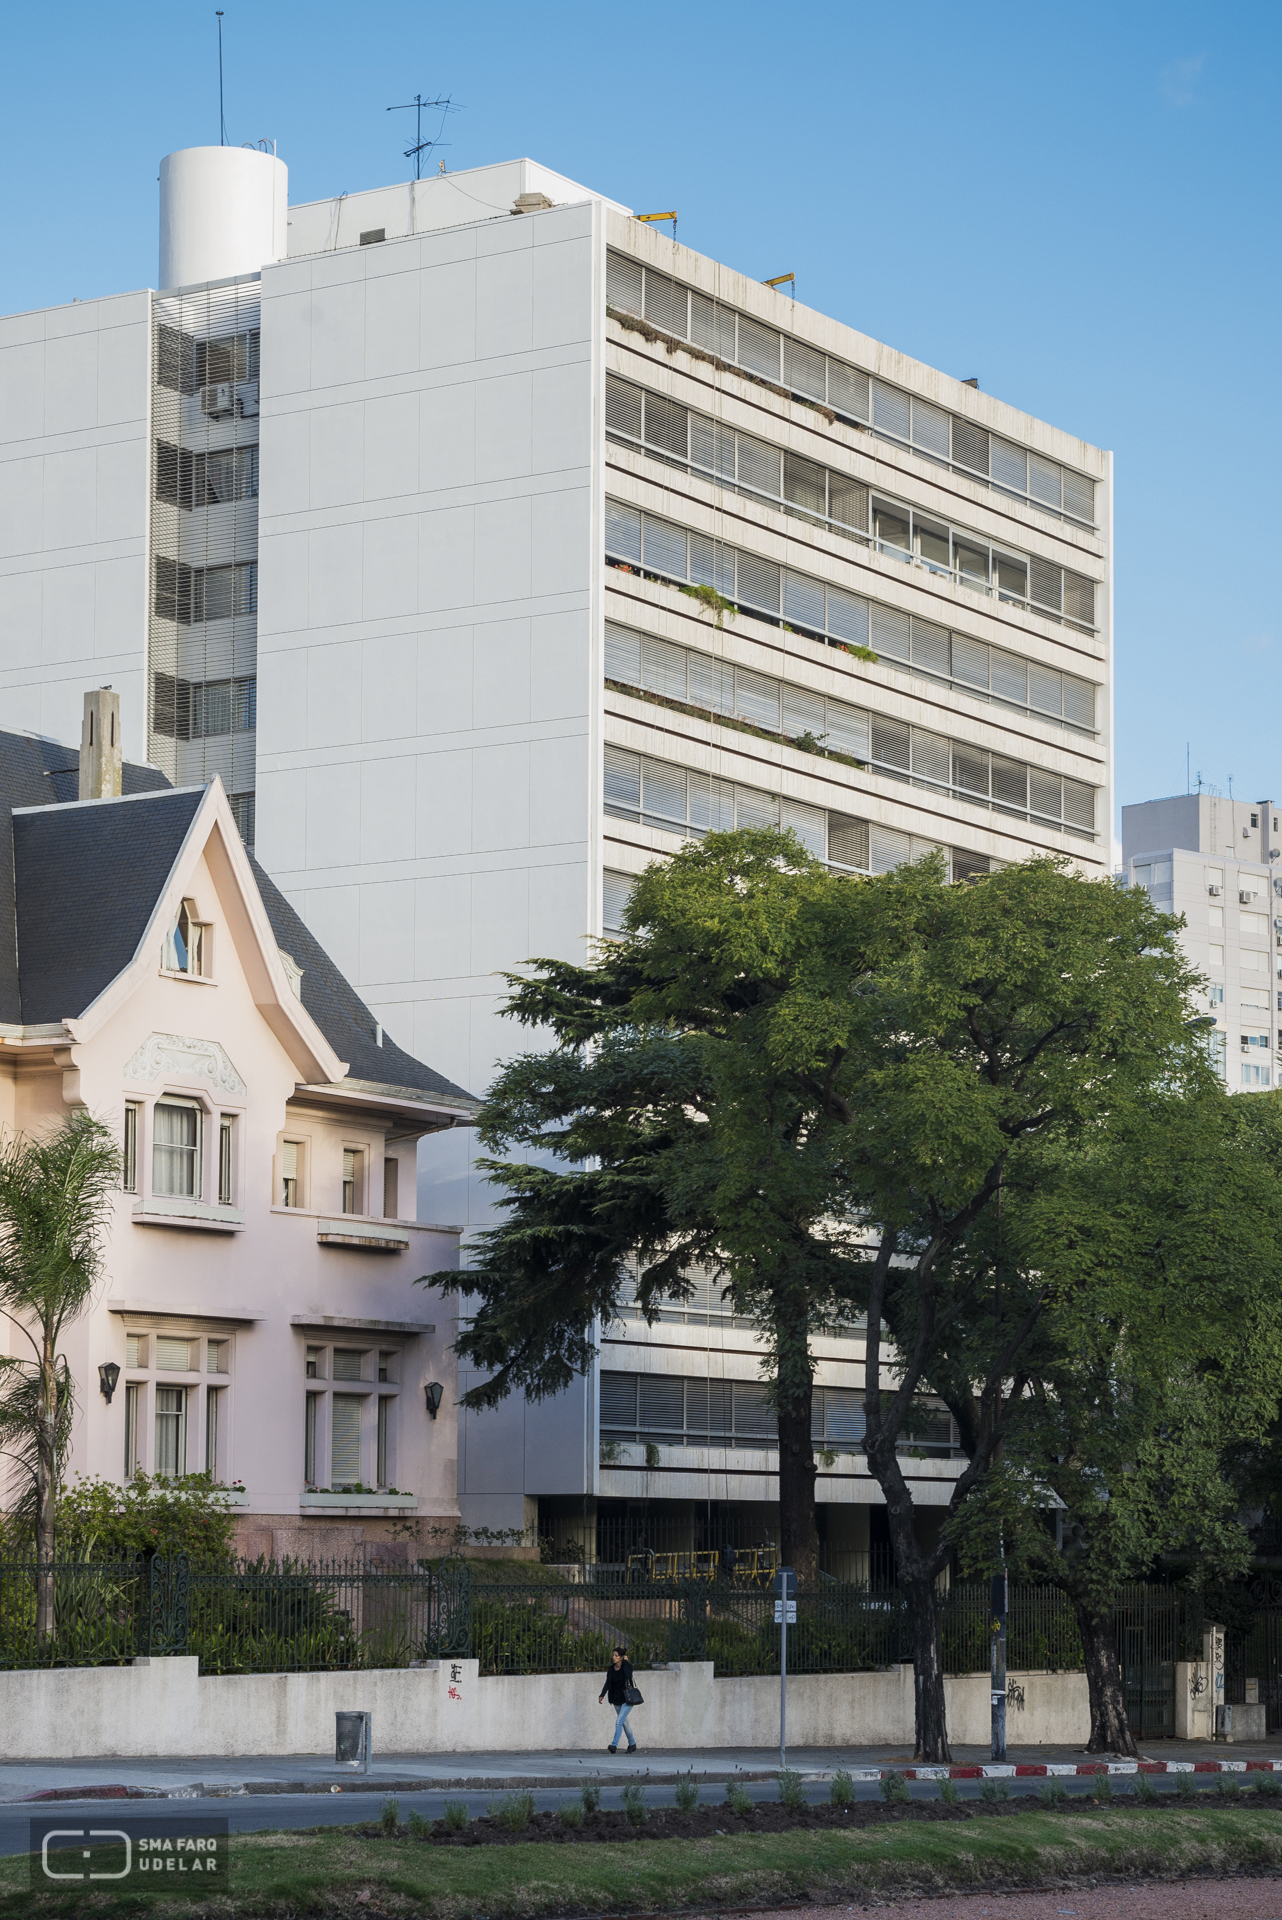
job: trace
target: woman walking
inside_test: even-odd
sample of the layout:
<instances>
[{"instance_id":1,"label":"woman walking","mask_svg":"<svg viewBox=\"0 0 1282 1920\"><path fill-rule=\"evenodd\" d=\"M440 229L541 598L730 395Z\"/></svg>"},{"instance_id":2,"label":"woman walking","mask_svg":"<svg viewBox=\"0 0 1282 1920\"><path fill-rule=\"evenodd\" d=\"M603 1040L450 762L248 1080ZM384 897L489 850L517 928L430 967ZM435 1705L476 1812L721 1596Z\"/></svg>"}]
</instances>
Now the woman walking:
<instances>
[{"instance_id":1,"label":"woman walking","mask_svg":"<svg viewBox=\"0 0 1282 1920\"><path fill-rule=\"evenodd\" d=\"M640 1696L634 1684L632 1666L623 1647L617 1644L613 1649L610 1666L606 1670L604 1686L599 1697L599 1704L607 1699L617 1715L613 1737L607 1751L616 1753L621 1733L626 1735L629 1754L636 1753L637 1747L628 1720L632 1706L640 1703Z\"/></svg>"}]
</instances>

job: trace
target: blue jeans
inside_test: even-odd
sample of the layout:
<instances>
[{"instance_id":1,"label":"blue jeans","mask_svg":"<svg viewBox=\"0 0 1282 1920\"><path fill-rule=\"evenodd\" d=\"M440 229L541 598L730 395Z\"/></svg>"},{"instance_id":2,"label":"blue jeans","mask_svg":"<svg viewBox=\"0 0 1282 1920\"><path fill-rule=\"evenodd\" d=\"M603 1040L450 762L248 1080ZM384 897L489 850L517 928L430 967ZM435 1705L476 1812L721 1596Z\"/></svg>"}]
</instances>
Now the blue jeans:
<instances>
[{"instance_id":1,"label":"blue jeans","mask_svg":"<svg viewBox=\"0 0 1282 1920\"><path fill-rule=\"evenodd\" d=\"M621 1733L626 1734L628 1747L632 1747L636 1744L630 1727L628 1723L628 1717L632 1709L629 1704L625 1703L618 1707L616 1725L611 1744L617 1748Z\"/></svg>"}]
</instances>

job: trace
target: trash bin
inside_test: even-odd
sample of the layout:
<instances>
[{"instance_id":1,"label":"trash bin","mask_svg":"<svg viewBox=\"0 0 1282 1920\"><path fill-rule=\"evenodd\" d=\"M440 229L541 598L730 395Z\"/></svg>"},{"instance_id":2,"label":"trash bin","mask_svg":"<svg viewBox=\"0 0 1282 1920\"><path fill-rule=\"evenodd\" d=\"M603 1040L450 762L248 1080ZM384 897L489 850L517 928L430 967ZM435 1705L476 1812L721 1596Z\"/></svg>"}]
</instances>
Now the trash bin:
<instances>
[{"instance_id":1,"label":"trash bin","mask_svg":"<svg viewBox=\"0 0 1282 1920\"><path fill-rule=\"evenodd\" d=\"M336 1712L336 1764L349 1766L362 1773L368 1773L371 1747L371 1713L366 1711Z\"/></svg>"}]
</instances>

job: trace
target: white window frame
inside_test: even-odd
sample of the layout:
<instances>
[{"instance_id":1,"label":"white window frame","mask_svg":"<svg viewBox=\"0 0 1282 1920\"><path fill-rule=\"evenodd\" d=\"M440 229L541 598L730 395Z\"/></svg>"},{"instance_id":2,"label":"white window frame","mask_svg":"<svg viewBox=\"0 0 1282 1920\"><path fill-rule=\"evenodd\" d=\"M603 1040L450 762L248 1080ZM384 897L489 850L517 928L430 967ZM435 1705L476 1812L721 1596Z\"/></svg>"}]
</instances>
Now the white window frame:
<instances>
[{"instance_id":1,"label":"white window frame","mask_svg":"<svg viewBox=\"0 0 1282 1920\"><path fill-rule=\"evenodd\" d=\"M161 972L168 977L209 982L213 980L214 931L212 922L202 916L197 901L185 896L165 937L161 960Z\"/></svg>"},{"instance_id":2,"label":"white window frame","mask_svg":"<svg viewBox=\"0 0 1282 1920\"><path fill-rule=\"evenodd\" d=\"M169 1324L126 1324L125 1387L126 1421L124 1476L127 1482L136 1472L155 1473L159 1428L156 1396L159 1389L180 1388L187 1394L183 1415L185 1454L181 1473L204 1472L210 1396L216 1396L218 1478L224 1485L232 1480L235 1338L231 1328ZM188 1341L195 1350L188 1355L199 1363L184 1370L158 1367L157 1342L165 1337ZM225 1350L225 1369L216 1372L209 1369L209 1343L218 1342ZM128 1362L128 1341L146 1341L136 1365Z\"/></svg>"},{"instance_id":3,"label":"white window frame","mask_svg":"<svg viewBox=\"0 0 1282 1920\"><path fill-rule=\"evenodd\" d=\"M361 1401L358 1484L380 1491L396 1484L399 1418L395 1407L402 1399L404 1345L379 1345L388 1335L374 1333L363 1336L354 1328L344 1338L305 1338L299 1360L304 1378L303 1457L304 1491L341 1491L333 1483L333 1412L336 1399ZM334 1379L334 1354L337 1349L362 1353L360 1378ZM388 1478L379 1482L379 1466L384 1468Z\"/></svg>"}]
</instances>

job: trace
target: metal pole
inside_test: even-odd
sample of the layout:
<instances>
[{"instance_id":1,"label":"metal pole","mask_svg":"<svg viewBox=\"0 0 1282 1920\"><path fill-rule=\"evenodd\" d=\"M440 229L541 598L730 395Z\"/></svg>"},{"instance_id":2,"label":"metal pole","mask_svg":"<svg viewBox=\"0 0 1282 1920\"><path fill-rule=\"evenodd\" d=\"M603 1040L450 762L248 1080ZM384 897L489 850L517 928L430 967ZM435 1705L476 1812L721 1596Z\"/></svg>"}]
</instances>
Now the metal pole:
<instances>
[{"instance_id":1,"label":"metal pole","mask_svg":"<svg viewBox=\"0 0 1282 1920\"><path fill-rule=\"evenodd\" d=\"M223 10L217 10L216 15L218 23L219 63L220 97L220 145L226 146L224 103L222 30Z\"/></svg>"},{"instance_id":2,"label":"metal pole","mask_svg":"<svg viewBox=\"0 0 1282 1920\"><path fill-rule=\"evenodd\" d=\"M781 1697L780 1720L780 1761L781 1771L786 1768L786 1711L788 1604L785 1596L782 1609L781 1638Z\"/></svg>"},{"instance_id":3,"label":"metal pole","mask_svg":"<svg viewBox=\"0 0 1282 1920\"><path fill-rule=\"evenodd\" d=\"M991 1757L994 1762L1005 1763L1007 1758L1006 1725L1008 1576L1005 1568L993 1577L991 1589L992 1633L991 1664Z\"/></svg>"}]
</instances>

